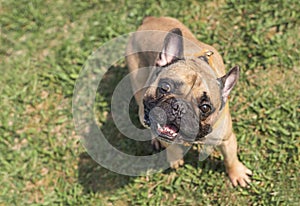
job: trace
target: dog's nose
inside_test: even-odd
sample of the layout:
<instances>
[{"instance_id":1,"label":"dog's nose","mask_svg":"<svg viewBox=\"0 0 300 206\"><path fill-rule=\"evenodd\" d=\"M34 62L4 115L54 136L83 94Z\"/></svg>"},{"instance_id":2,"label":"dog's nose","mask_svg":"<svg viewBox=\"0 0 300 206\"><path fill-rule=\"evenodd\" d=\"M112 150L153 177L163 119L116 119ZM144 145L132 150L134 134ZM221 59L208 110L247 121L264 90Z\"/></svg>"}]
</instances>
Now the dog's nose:
<instances>
[{"instance_id":1,"label":"dog's nose","mask_svg":"<svg viewBox=\"0 0 300 206\"><path fill-rule=\"evenodd\" d=\"M187 109L186 104L182 101L175 101L172 105L173 111L172 111L174 115L176 115L180 116L185 113L186 113Z\"/></svg>"}]
</instances>

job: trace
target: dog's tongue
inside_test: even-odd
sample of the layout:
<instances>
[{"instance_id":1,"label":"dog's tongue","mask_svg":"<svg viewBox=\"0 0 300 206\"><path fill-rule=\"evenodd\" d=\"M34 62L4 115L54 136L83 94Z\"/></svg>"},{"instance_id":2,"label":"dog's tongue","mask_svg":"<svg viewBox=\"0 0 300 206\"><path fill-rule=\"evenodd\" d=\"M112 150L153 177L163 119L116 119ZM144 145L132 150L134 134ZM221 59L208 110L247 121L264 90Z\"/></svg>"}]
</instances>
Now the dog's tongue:
<instances>
[{"instance_id":1,"label":"dog's tongue","mask_svg":"<svg viewBox=\"0 0 300 206\"><path fill-rule=\"evenodd\" d=\"M178 130L175 126L171 125L164 125L163 127L158 124L158 131L162 134L167 135L165 136L175 138L177 135Z\"/></svg>"}]
</instances>

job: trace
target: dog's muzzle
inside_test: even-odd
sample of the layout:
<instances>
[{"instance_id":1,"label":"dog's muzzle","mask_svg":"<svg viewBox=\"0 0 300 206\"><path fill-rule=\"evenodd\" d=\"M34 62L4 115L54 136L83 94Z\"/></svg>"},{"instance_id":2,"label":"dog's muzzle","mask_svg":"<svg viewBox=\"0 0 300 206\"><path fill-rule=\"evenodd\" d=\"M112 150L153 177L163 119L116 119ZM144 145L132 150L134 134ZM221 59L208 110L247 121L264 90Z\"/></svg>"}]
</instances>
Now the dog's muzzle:
<instances>
[{"instance_id":1,"label":"dog's muzzle","mask_svg":"<svg viewBox=\"0 0 300 206\"><path fill-rule=\"evenodd\" d=\"M183 100L179 100L175 98L170 98L154 103L155 102L150 103L144 102L144 123L150 127L152 131L157 137L163 141L170 142L180 143L187 142L194 142L198 135L199 131L199 120L196 115L191 106L191 105Z\"/></svg>"}]
</instances>

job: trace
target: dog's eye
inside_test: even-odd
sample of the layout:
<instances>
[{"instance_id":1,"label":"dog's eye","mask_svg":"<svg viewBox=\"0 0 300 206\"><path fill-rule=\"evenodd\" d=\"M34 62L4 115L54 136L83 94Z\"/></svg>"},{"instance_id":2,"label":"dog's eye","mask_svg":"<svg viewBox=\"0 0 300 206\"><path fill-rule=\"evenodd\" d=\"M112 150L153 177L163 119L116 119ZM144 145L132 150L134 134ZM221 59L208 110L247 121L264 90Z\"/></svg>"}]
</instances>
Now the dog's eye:
<instances>
[{"instance_id":1,"label":"dog's eye","mask_svg":"<svg viewBox=\"0 0 300 206\"><path fill-rule=\"evenodd\" d=\"M212 109L210 105L208 104L203 104L199 107L201 111L203 114L208 114Z\"/></svg>"},{"instance_id":2,"label":"dog's eye","mask_svg":"<svg viewBox=\"0 0 300 206\"><path fill-rule=\"evenodd\" d=\"M169 93L171 91L171 87L170 84L166 83L167 82L162 82L159 87L162 94L163 93Z\"/></svg>"}]
</instances>

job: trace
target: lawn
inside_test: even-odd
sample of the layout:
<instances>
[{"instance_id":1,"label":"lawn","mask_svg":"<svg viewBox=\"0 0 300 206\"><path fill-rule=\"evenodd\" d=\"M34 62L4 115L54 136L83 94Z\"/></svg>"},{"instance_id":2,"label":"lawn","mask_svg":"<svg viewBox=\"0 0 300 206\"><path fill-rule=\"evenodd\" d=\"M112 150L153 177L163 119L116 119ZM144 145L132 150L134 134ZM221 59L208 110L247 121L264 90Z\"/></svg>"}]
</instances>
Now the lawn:
<instances>
[{"instance_id":1,"label":"lawn","mask_svg":"<svg viewBox=\"0 0 300 206\"><path fill-rule=\"evenodd\" d=\"M0 171L0 205L178 205L300 205L300 67L299 63L300 47L300 2L296 0L250 1L225 0L201 1L190 0L186 1L133 1L59 0L55 1L23 0L0 1ZM72 100L75 82L89 56L100 47L112 39L136 30L144 16L175 16L191 29L198 39L214 46L223 55L227 70L234 65L241 66L241 76L237 86L231 94L230 105L239 146L239 157L254 173L252 183L245 189L232 187L226 174L220 153L216 151L206 161L198 161L196 151L190 151L186 158L186 165L176 170L171 169L148 176L134 177L118 174L102 167L93 160L80 142L80 137L75 131L72 113ZM95 111L99 126L111 144L118 149L130 154L144 155L152 151L149 142L138 142L127 138L120 133L115 125L110 112L111 96L116 85L127 73L126 64L122 59L113 65L106 74L96 96ZM132 121L138 124L136 112L137 107L133 101L130 105Z\"/></svg>"}]
</instances>

